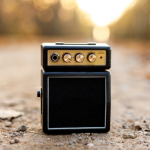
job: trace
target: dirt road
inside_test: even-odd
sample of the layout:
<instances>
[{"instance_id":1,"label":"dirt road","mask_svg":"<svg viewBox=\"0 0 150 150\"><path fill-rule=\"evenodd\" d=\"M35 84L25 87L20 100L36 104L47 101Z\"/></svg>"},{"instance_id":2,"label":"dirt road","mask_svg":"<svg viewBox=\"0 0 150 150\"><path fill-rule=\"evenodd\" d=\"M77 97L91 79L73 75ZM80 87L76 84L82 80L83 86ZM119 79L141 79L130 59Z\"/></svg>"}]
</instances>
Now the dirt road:
<instances>
[{"instance_id":1,"label":"dirt road","mask_svg":"<svg viewBox=\"0 0 150 150\"><path fill-rule=\"evenodd\" d=\"M57 135L47 135L42 132L40 121L40 99L36 97L36 93L40 88L40 45L43 40L42 39L35 41L36 40L26 42L22 41L9 41L5 40L0 43L0 109L5 111L7 109L25 113L22 116L11 120L12 124L9 128L4 125L8 122L10 118L6 120L0 119L0 150L7 149L11 150L22 149L79 149L77 150L90 148L93 149L150 149L150 131L149 127L150 117L150 80L149 76L150 64L148 60L142 61L145 59L138 54L137 55L135 49L125 44L118 44L110 42L112 49L112 69L110 70L112 75L112 102L111 131L105 134L87 134ZM29 128L24 132L17 132L17 127L22 124L24 124ZM19 143L10 144L10 140L15 138L19 139ZM53 42L56 40L54 39L47 41Z\"/></svg>"}]
</instances>

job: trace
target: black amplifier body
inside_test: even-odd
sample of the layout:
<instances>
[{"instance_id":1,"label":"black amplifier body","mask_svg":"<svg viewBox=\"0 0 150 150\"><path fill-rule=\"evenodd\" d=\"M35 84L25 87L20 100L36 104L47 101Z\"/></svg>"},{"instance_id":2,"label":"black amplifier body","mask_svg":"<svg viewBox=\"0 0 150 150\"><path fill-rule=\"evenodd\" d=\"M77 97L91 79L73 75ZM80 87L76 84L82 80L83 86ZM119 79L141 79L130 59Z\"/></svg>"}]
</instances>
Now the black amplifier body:
<instances>
[{"instance_id":1,"label":"black amplifier body","mask_svg":"<svg viewBox=\"0 0 150 150\"><path fill-rule=\"evenodd\" d=\"M51 48L50 44L45 44L42 48L42 64L43 68L41 71L41 90L38 94L38 97L41 97L41 121L43 132L53 134L79 133L92 132L96 132L98 133L103 132L107 132L110 130L111 98L111 77L109 72L104 69L104 67L109 68L111 63L110 58L111 51L109 46L96 48L96 53L94 50L94 45L90 45L89 47L82 45L77 46L73 44L70 49L70 45L66 45L62 48L63 52L61 52L61 45L55 47L54 44ZM79 54L83 54L84 57L78 56ZM79 48L80 52L74 48ZM83 50L87 52L85 54ZM87 63L86 58L88 61Z\"/></svg>"}]
</instances>

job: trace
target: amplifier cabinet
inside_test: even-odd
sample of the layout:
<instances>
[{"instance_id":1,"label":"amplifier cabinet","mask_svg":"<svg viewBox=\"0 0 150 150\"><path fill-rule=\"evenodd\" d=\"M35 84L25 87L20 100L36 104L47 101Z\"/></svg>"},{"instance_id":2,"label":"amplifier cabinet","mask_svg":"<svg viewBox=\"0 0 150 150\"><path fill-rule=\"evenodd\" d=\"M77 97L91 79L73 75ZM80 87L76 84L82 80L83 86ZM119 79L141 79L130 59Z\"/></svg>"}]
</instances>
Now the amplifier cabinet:
<instances>
[{"instance_id":1,"label":"amplifier cabinet","mask_svg":"<svg viewBox=\"0 0 150 150\"><path fill-rule=\"evenodd\" d=\"M110 130L111 99L110 82L110 74L108 71L96 72L46 72L42 70L41 73L41 121L43 132L53 134L81 133L91 132L95 132L99 133L102 132L106 132Z\"/></svg>"}]
</instances>

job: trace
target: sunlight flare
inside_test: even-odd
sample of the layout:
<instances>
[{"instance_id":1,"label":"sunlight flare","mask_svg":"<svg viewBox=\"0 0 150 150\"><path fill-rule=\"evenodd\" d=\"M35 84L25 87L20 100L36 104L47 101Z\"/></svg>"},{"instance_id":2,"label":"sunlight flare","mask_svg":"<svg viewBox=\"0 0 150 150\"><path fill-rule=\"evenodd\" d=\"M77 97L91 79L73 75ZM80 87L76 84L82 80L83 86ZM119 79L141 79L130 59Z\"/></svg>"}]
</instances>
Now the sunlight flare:
<instances>
[{"instance_id":1,"label":"sunlight flare","mask_svg":"<svg viewBox=\"0 0 150 150\"><path fill-rule=\"evenodd\" d=\"M98 26L106 26L115 21L120 17L127 8L132 2L134 0L85 0L77 0L77 3L80 9L87 13L91 18L92 22Z\"/></svg>"}]
</instances>

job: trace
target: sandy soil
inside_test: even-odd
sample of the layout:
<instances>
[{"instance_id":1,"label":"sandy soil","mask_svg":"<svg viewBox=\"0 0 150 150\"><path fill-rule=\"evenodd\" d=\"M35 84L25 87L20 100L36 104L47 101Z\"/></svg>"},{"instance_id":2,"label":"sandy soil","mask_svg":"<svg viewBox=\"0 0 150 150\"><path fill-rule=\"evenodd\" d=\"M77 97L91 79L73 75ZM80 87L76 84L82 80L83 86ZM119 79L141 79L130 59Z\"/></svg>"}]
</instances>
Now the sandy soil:
<instances>
[{"instance_id":1,"label":"sandy soil","mask_svg":"<svg viewBox=\"0 0 150 150\"><path fill-rule=\"evenodd\" d=\"M40 88L40 44L45 41L41 39L37 40L28 40L28 42L17 40L12 40L8 41L5 39L0 44L0 109L3 110L9 109L25 113L20 117L12 119L8 118L7 120L0 119L0 150L7 149L11 150L22 149L78 149L76 150L85 149L140 149L150 149L150 123L150 93L149 95L150 87L150 63L146 56L140 54L142 53L136 53L135 48L127 44L115 43L111 42L109 43L112 48L112 66L111 70L112 78L112 102L111 131L105 134L94 134L90 133L84 134L58 135L47 135L42 132L40 120L40 99L36 97L36 93ZM29 128L24 132L17 132L17 127L22 124L24 124ZM15 138L19 139L19 143L10 144L10 140ZM6 127L5 125L9 120L13 124L9 127ZM55 39L49 39L50 42L57 40ZM59 39L58 41L64 41Z\"/></svg>"}]
</instances>

